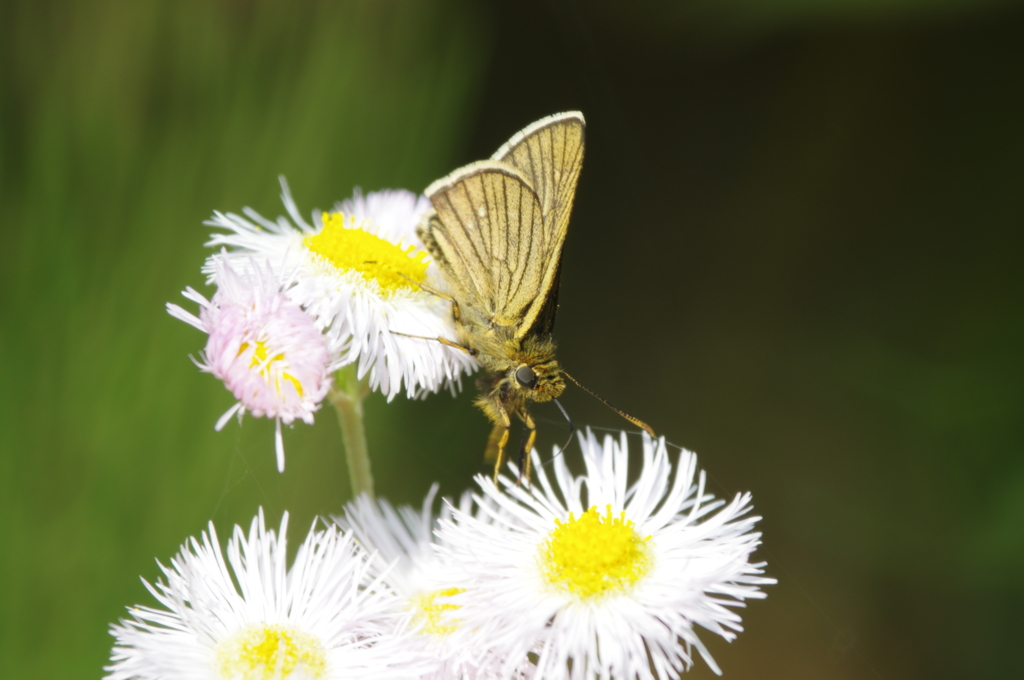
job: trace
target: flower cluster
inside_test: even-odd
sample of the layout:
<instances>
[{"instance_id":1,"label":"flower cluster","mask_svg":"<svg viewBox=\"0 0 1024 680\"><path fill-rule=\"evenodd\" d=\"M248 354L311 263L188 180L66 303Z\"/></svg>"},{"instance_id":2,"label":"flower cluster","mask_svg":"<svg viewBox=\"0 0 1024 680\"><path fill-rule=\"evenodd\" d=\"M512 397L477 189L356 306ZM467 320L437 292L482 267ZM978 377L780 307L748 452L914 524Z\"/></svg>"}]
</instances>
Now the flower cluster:
<instances>
[{"instance_id":1,"label":"flower cluster","mask_svg":"<svg viewBox=\"0 0 1024 680\"><path fill-rule=\"evenodd\" d=\"M204 271L217 290L210 300L189 287L183 295L200 306L198 317L171 303L167 311L210 335L197 366L222 380L238 401L216 424L219 431L234 414L274 418L277 423L276 445L279 470L285 469L281 426L298 418L309 424L332 385L332 373L342 366L355 365L357 377L392 399L404 389L413 398L447 387L454 392L462 376L476 369L474 360L465 353L431 339L454 336L450 304L420 287L441 287L436 269L414 232L429 203L425 197L398 189L363 195L357 190L353 198L337 204L332 212L313 213L311 223L302 218L282 178L282 200L289 217L270 221L248 208L242 215L216 213L207 224L226 230L214 234L208 244L220 250L207 260Z\"/></svg>"},{"instance_id":2,"label":"flower cluster","mask_svg":"<svg viewBox=\"0 0 1024 680\"><path fill-rule=\"evenodd\" d=\"M111 680L189 678L275 680L354 678L572 678L670 678L691 667L695 649L714 671L719 670L696 634L698 626L730 640L743 628L736 610L746 599L763 597L760 587L773 582L750 557L760 542L747 493L726 502L709 495L693 454L682 450L674 462L664 441L643 435L641 476L631 485L626 479L630 460L627 437L600 439L589 431L580 438L586 470L575 476L560 455L549 472L536 460L537 480L531 487L517 486L515 477L476 478L478 490L455 502L444 500L439 516L433 513L436 486L418 510L360 496L333 525L311 531L288 569L284 540L285 524L277 535L264 529L262 513L246 536L237 528L223 558L212 526L200 541L192 540L163 572L167 580L149 588L163 608L131 608L131 619L113 627L116 641L108 676Z\"/></svg>"},{"instance_id":3,"label":"flower cluster","mask_svg":"<svg viewBox=\"0 0 1024 680\"><path fill-rule=\"evenodd\" d=\"M731 641L742 628L738 609L773 582L751 558L760 541L749 493L722 501L708 493L692 452L671 455L665 441L642 433L641 450L632 457L640 475L631 483L628 435L600 438L588 430L579 437L584 468L574 473L560 451L546 468L532 450L536 481L522 485L518 474L475 478L477 489L436 506L436 484L418 509L374 500L365 443L349 430L346 450L357 496L339 517L315 522L289 564L286 513L277 532L267 529L261 509L247 533L237 526L223 550L212 525L201 537L187 542L150 590L158 606L137 606L111 630L116 640L107 670L109 680L339 680L344 678L445 680L622 679L651 680L678 677L700 656L714 672L721 672L698 637L698 627ZM356 403L369 388L392 398L404 390L410 398L456 386L476 366L470 354L438 340L454 337L452 304L431 291L444 291L444 280L414 232L430 208L427 198L400 190L361 194L305 221L281 180L286 217L268 220L248 208L241 215L216 213L209 224L220 229L207 244L218 249L203 268L216 292L209 298L188 287L183 296L199 306L198 315L170 303L167 311L209 335L195 365L221 380L238 401L215 424L217 429L245 413L275 419L278 470L284 471L282 427L300 419L309 424L328 395L345 420L361 417Z\"/></svg>"}]
</instances>

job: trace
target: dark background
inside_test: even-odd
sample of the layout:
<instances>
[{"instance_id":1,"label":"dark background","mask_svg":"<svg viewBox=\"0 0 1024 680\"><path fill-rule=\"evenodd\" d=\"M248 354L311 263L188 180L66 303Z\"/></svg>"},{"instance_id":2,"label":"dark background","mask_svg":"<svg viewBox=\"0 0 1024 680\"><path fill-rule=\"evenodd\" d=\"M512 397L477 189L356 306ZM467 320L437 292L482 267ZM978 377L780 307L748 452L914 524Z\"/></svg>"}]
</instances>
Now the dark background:
<instances>
[{"instance_id":1,"label":"dark background","mask_svg":"<svg viewBox=\"0 0 1024 680\"><path fill-rule=\"evenodd\" d=\"M353 186L421 188L461 164L488 156L515 131L548 113L579 108L587 116L587 156L565 254L558 328L561 361L582 382L699 456L719 496L753 491L769 573L781 582L743 613L747 630L731 646L704 635L727 678L1003 678L1019 673L1024 551L1024 276L1021 269L1024 215L1024 8L1012 3L925 0L809 2L729 1L628 5L608 2L424 3L32 3L0 3L0 352L7 372L0 384L0 676L6 678L94 678L109 656L107 625L133 604L150 602L137 576L153 580L183 540L213 521L223 535L262 505L274 520L289 509L296 540L316 515L339 511L349 487L333 413L286 432L288 472L274 471L272 424L252 418L214 434L213 423L233 401L221 384L190 365L204 338L162 310L187 285L201 287L206 220L214 209L282 214L275 177L285 174L304 213L349 196ZM464 394L368 404L369 437L379 492L397 502L417 503L435 479L452 495L468 487L489 428ZM586 395L570 388L563 400L577 423L617 429L626 424ZM565 432L554 407L539 410L545 450ZM692 677L712 676L699 662Z\"/></svg>"}]
</instances>

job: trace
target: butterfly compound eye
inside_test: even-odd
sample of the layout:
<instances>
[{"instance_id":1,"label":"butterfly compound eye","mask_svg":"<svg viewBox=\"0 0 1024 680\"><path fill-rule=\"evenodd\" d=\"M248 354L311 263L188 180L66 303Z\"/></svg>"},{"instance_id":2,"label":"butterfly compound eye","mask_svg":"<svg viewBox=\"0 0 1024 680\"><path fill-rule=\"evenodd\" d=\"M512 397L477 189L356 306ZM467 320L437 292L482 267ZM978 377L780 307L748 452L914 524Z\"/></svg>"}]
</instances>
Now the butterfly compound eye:
<instances>
[{"instance_id":1,"label":"butterfly compound eye","mask_svg":"<svg viewBox=\"0 0 1024 680\"><path fill-rule=\"evenodd\" d=\"M522 387L526 387L529 388L534 386L537 380L537 376L531 367L524 365L517 369L515 375L516 379Z\"/></svg>"}]
</instances>

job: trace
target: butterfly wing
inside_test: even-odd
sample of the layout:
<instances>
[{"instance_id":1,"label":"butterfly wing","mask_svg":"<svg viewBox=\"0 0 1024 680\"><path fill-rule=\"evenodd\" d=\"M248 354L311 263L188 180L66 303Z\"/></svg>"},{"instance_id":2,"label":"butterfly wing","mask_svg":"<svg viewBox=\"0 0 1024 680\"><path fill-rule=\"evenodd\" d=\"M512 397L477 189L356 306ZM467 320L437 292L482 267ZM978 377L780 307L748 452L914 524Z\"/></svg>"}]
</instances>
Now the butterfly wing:
<instances>
[{"instance_id":1,"label":"butterfly wing","mask_svg":"<svg viewBox=\"0 0 1024 680\"><path fill-rule=\"evenodd\" d=\"M488 324L515 328L514 335L519 336L525 319L542 304L543 281L554 245L544 223L540 201L525 175L514 167L495 161L483 161L466 166L428 187L426 191L435 211L427 216L419 231L425 244L446 271L446 277L455 290L456 299L471 312L480 312Z\"/></svg>"},{"instance_id":2,"label":"butterfly wing","mask_svg":"<svg viewBox=\"0 0 1024 680\"><path fill-rule=\"evenodd\" d=\"M557 310L557 289L561 255L583 159L585 122L581 112L566 112L546 117L532 124L514 136L493 155L492 159L515 167L526 176L537 195L541 205L545 228L551 248L545 255L546 261L538 298L525 315L516 337L521 337L530 332L548 334L552 331Z\"/></svg>"}]
</instances>

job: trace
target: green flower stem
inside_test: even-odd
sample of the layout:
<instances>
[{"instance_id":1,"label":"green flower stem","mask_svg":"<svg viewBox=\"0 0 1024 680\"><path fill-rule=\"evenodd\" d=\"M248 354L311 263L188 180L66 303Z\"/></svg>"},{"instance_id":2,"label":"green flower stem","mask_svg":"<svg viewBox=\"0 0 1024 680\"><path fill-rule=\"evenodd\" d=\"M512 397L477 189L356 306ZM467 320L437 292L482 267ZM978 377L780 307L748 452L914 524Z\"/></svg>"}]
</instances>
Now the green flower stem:
<instances>
[{"instance_id":1,"label":"green flower stem","mask_svg":"<svg viewBox=\"0 0 1024 680\"><path fill-rule=\"evenodd\" d=\"M354 498L365 492L372 500L374 496L373 481L363 418L363 400L370 391L367 382L356 377L356 364L351 364L340 369L335 375L335 383L329 397L337 412L348 463L349 472Z\"/></svg>"}]
</instances>

